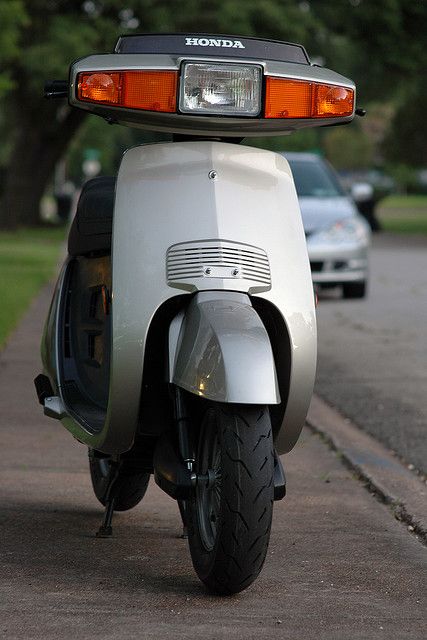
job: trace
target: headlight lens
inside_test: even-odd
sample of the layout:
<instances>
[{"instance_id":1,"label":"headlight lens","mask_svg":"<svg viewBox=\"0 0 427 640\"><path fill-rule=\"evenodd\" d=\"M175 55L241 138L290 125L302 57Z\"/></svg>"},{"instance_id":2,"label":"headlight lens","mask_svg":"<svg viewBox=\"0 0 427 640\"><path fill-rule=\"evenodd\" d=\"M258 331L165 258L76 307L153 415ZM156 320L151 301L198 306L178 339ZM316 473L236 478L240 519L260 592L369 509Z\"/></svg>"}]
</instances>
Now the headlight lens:
<instances>
[{"instance_id":1,"label":"headlight lens","mask_svg":"<svg viewBox=\"0 0 427 640\"><path fill-rule=\"evenodd\" d=\"M310 239L320 242L352 242L356 241L368 243L370 235L369 227L364 221L356 218L347 218L336 222L328 228L312 235Z\"/></svg>"},{"instance_id":2,"label":"headlight lens","mask_svg":"<svg viewBox=\"0 0 427 640\"><path fill-rule=\"evenodd\" d=\"M179 107L182 113L196 113L208 115L253 116L259 115L261 108L261 101L262 71L260 66L254 65L199 63L184 63L182 71Z\"/></svg>"}]
</instances>

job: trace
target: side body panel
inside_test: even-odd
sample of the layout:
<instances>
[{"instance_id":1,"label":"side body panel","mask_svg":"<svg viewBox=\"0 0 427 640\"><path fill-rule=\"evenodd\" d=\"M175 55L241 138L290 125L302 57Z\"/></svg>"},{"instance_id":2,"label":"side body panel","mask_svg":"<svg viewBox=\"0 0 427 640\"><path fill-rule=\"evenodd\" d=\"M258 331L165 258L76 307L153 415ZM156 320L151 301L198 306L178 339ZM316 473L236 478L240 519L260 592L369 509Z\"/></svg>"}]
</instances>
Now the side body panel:
<instances>
[{"instance_id":1,"label":"side body panel","mask_svg":"<svg viewBox=\"0 0 427 640\"><path fill-rule=\"evenodd\" d=\"M47 318L45 324L41 344L41 356L44 373L48 375L53 389L55 393L59 393L58 366L58 334L57 329L59 314L60 299L65 276L67 267L67 260L61 270L57 280Z\"/></svg>"},{"instance_id":2,"label":"side body panel","mask_svg":"<svg viewBox=\"0 0 427 640\"><path fill-rule=\"evenodd\" d=\"M123 158L118 177L113 224L112 259L112 348L109 401L104 427L96 434L91 434L69 418L63 420L65 426L80 440L92 447L111 453L122 453L132 445L137 423L143 373L144 350L150 323L157 309L170 298L197 290L232 290L263 298L277 308L284 320L288 335L282 337L290 342L290 369L288 389L280 389L283 406L283 424L276 441L279 454L289 451L297 440L309 405L314 381L316 357L316 327L313 290L304 234L296 193L288 163L282 156L268 151L226 143L201 141L147 145L130 149ZM192 281L189 286L168 282L166 263L169 248L182 243L208 243L217 240L260 248L268 257L271 281L262 292L243 277L221 277L221 272Z\"/></svg>"}]
</instances>

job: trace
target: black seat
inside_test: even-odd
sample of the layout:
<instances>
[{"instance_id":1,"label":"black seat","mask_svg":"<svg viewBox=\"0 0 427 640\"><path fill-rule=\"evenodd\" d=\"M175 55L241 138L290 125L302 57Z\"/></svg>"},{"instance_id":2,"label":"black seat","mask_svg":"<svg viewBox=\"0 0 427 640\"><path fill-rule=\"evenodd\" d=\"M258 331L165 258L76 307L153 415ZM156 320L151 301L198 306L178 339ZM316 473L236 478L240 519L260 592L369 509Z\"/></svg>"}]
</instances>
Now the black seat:
<instances>
[{"instance_id":1,"label":"black seat","mask_svg":"<svg viewBox=\"0 0 427 640\"><path fill-rule=\"evenodd\" d=\"M83 186L77 206L77 210L70 229L68 240L68 251L71 256L105 253L111 252L111 240L116 178L107 176L100 176L87 181Z\"/></svg>"}]
</instances>

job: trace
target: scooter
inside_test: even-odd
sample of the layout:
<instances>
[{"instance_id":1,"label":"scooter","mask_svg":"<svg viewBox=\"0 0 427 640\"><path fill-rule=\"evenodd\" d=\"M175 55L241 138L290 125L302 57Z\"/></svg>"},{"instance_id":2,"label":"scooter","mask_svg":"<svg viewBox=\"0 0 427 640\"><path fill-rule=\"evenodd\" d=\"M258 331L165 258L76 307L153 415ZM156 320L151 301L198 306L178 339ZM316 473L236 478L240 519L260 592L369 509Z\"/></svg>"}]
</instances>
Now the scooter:
<instances>
[{"instance_id":1,"label":"scooter","mask_svg":"<svg viewBox=\"0 0 427 640\"><path fill-rule=\"evenodd\" d=\"M151 473L158 485L178 502L195 570L203 583L213 592L230 595L248 587L261 571L268 547L274 501L285 497L286 483L280 455L291 451L299 437L311 399L316 369L316 323L313 287L297 197L289 164L280 154L239 144L244 137L286 134L298 129L350 122L354 116L355 87L353 82L331 71L311 64L303 46L267 40L226 36L164 34L121 36L113 53L82 58L71 64L69 81L49 83L47 97L68 97L69 104L104 117L107 122L172 133L174 142L147 144L126 151L117 176L92 178L83 187L69 235L67 257L55 289L42 340L43 372L35 380L38 397L46 415L59 420L89 451L89 463L94 493L106 510L98 537L111 536L113 512L131 509L144 497Z\"/></svg>"}]
</instances>

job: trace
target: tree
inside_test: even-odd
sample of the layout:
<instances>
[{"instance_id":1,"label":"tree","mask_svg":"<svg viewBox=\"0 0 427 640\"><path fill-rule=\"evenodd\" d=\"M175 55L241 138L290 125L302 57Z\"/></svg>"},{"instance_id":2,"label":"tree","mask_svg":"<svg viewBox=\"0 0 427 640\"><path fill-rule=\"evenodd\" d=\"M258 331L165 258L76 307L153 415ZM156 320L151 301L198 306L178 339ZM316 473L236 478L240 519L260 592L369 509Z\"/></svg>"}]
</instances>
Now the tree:
<instances>
[{"instance_id":1,"label":"tree","mask_svg":"<svg viewBox=\"0 0 427 640\"><path fill-rule=\"evenodd\" d=\"M18 44L20 29L26 24L26 14L21 0L0 0L0 46L2 69L0 66L0 98L10 90L13 85L10 72L6 66L19 54Z\"/></svg>"},{"instance_id":2,"label":"tree","mask_svg":"<svg viewBox=\"0 0 427 640\"><path fill-rule=\"evenodd\" d=\"M84 118L84 113L62 104L45 101L43 97L43 83L46 78L66 78L69 61L90 52L92 43L95 49L109 49L120 29L120 19L117 13L111 14L112 7L106 1L104 15L97 15L96 3L66 0L12 0L8 5L13 4L19 10L18 19L10 20L8 51L9 66L7 75L1 74L3 91L1 119L3 135L5 131L12 147L5 175L0 204L0 227L11 228L20 224L38 224L38 204L56 163L61 157Z\"/></svg>"},{"instance_id":3,"label":"tree","mask_svg":"<svg viewBox=\"0 0 427 640\"><path fill-rule=\"evenodd\" d=\"M356 80L358 105L368 108L368 116L360 122L362 133L374 143L374 162L389 160L421 165L426 164L427 119L423 116L422 97L426 85L427 51L424 35L427 31L427 2L411 0L342 0L332 3L321 0L310 0L310 6L323 30L318 33L316 47L327 65ZM331 137L336 140L341 136L348 146L356 128L352 126L327 134L325 142ZM396 113L392 127L390 121L394 112ZM334 155L335 160L339 159L338 155Z\"/></svg>"},{"instance_id":4,"label":"tree","mask_svg":"<svg viewBox=\"0 0 427 640\"><path fill-rule=\"evenodd\" d=\"M176 31L201 31L250 33L300 40L305 32L314 28L312 15L306 15L290 0L284 0L280 3L269 0L216 0L126 0L125 9L121 0L10 0L19 11L19 19L12 20L11 11L5 11L5 0L0 0L0 6L10 19L6 32L10 33L8 47L9 73L1 76L7 94L1 101L3 130L12 146L5 174L0 204L0 227L9 228L22 224L38 224L38 204L55 167L84 119L86 113L42 98L43 80L66 78L70 61L87 54L111 50L118 35L124 31L138 27L141 32Z\"/></svg>"},{"instance_id":5,"label":"tree","mask_svg":"<svg viewBox=\"0 0 427 640\"><path fill-rule=\"evenodd\" d=\"M427 77L424 71L423 81L409 88L394 116L392 124L384 144L384 149L389 159L400 164L404 163L413 167L427 167L427 127L425 123L425 112L427 97Z\"/></svg>"},{"instance_id":6,"label":"tree","mask_svg":"<svg viewBox=\"0 0 427 640\"><path fill-rule=\"evenodd\" d=\"M333 3L322 0L311 0L309 4L318 21L323 25L323 33L319 32L317 39L320 54L324 57L326 66L331 65L356 80L361 99L376 101L394 98L410 83L419 76L420 70L427 67L427 49L424 36L427 31L427 2L414 0L342 0Z\"/></svg>"}]
</instances>

